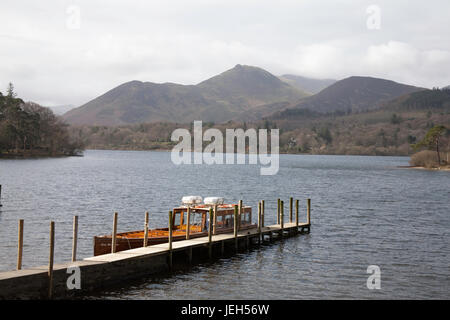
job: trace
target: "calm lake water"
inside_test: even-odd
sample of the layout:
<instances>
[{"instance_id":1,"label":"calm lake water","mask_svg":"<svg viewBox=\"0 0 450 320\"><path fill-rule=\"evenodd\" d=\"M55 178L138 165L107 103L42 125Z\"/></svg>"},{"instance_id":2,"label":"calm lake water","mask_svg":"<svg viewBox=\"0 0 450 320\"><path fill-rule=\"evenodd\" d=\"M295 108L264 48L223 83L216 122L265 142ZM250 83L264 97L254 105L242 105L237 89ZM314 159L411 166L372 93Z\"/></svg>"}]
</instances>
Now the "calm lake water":
<instances>
[{"instance_id":1,"label":"calm lake water","mask_svg":"<svg viewBox=\"0 0 450 320\"><path fill-rule=\"evenodd\" d=\"M92 256L92 236L111 233L113 211L119 212L119 232L143 228L144 212L149 210L151 226L166 226L167 212L179 204L183 195L224 196L227 202L242 200L256 211L258 200L266 199L266 225L275 223L276 198L281 197L287 205L289 196L300 199L301 213L305 215L307 198L312 198L312 226L310 234L291 238L206 264L200 264L169 276L153 278L97 295L91 298L134 299L356 299L429 299L450 299L450 173L396 168L408 164L408 157L381 157L280 155L280 171L274 176L260 176L258 165L173 165L168 152L102 151L86 151L84 157L23 160L0 160L0 182L3 186L0 213L0 271L13 270L16 264L17 230L18 219L25 219L23 267L28 268L46 264L48 260L49 222L54 219L56 226L55 262L69 262L71 255L72 216L79 215L78 258ZM369 290L366 285L368 265L378 265L381 270L381 290Z\"/></svg>"}]
</instances>

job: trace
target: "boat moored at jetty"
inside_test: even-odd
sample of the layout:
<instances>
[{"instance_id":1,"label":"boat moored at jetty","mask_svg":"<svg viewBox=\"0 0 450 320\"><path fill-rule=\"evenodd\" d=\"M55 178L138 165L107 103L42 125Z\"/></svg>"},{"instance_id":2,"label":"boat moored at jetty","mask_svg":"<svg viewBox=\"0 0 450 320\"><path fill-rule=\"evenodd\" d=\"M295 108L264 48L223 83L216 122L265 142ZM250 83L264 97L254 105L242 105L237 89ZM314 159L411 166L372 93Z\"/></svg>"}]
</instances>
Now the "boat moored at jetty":
<instances>
[{"instance_id":1,"label":"boat moored at jetty","mask_svg":"<svg viewBox=\"0 0 450 320\"><path fill-rule=\"evenodd\" d=\"M216 234L220 234L233 232L234 228L234 208L236 204L225 204L222 197L209 197L204 199L202 204L202 197L196 196L182 197L182 205L173 209L172 241L178 241L186 239L189 232L189 239L207 236L209 224L209 212L212 208L215 213L213 220L213 229ZM116 252L142 247L144 246L145 234L145 229L143 230L131 231L116 234ZM147 246L164 243L168 243L169 233L169 227L163 228L148 229ZM111 253L112 239L112 235L94 236L94 256ZM239 230L256 229L257 225L252 223L252 210L250 206L242 206L240 213L240 219L238 222Z\"/></svg>"}]
</instances>

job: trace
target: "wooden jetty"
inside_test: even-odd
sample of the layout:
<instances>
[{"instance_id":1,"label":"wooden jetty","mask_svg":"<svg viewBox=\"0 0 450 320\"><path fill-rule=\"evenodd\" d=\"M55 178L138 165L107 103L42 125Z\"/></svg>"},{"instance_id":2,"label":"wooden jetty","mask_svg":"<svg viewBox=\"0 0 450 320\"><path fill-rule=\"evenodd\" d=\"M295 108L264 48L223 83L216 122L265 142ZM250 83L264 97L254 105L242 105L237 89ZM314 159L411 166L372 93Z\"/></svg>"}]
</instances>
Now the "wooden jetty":
<instances>
[{"instance_id":1,"label":"wooden jetty","mask_svg":"<svg viewBox=\"0 0 450 320\"><path fill-rule=\"evenodd\" d=\"M264 201L258 202L258 228L239 230L236 218L233 233L213 234L213 227L210 223L207 236L173 242L171 235L172 231L173 213L169 211L169 242L85 258L80 261L76 261L76 252L72 251L72 262L57 264L53 263L55 222L50 222L50 236L49 265L27 269L21 269L22 256L23 235L19 234L19 242L18 255L20 255L20 263L15 271L0 272L0 299L41 299L64 298L95 292L125 283L131 279L141 279L155 274L167 272L178 267L183 267L190 264L195 260L203 260L247 250L252 246L266 243L279 239L310 232L311 220L311 211L310 198L307 202L306 222L300 224L298 216L298 200L296 204L295 221L284 222L283 204L282 200L277 214L278 224L268 226L264 226L265 206ZM72 248L76 251L76 233L78 229L78 216L74 220L74 239ZM235 206L234 215L237 219L239 212L238 206ZM290 205L290 220L293 220L293 206ZM23 220L19 226L19 232L23 232ZM148 225L148 214L146 214L146 225ZM113 221L117 221L117 212ZM209 210L212 218L213 211Z\"/></svg>"}]
</instances>

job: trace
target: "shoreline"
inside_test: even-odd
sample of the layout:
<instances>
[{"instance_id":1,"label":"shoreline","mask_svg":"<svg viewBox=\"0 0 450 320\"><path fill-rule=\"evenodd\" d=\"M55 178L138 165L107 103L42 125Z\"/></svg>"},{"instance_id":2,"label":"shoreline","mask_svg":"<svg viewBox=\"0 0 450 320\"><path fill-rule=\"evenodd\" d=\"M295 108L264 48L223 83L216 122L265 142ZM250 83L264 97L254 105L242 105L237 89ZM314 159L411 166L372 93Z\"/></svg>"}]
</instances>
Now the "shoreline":
<instances>
[{"instance_id":1,"label":"shoreline","mask_svg":"<svg viewBox=\"0 0 450 320\"><path fill-rule=\"evenodd\" d=\"M60 154L56 155L46 154L0 154L0 160L10 160L33 159L52 158L75 157L83 157L85 154L76 154L72 155ZM379 157L409 157L412 155L396 154L385 154L381 155L367 154L358 154L324 153L306 153L284 152L279 152L280 155L316 155L323 156L327 155L332 156L356 156ZM159 152L171 152L172 149L161 148L149 149L115 148L87 148L82 152L87 151L136 151L140 152L144 151ZM399 166L405 168L410 168L413 166Z\"/></svg>"},{"instance_id":2,"label":"shoreline","mask_svg":"<svg viewBox=\"0 0 450 320\"><path fill-rule=\"evenodd\" d=\"M84 155L82 154L75 154L71 155L63 154L53 154L55 155L49 154L30 154L18 153L16 154L0 154L0 160L12 160L31 159L52 158L76 157L81 157Z\"/></svg>"},{"instance_id":3,"label":"shoreline","mask_svg":"<svg viewBox=\"0 0 450 320\"><path fill-rule=\"evenodd\" d=\"M429 168L421 166L397 166L397 168L408 169L428 170L435 171L449 171L450 173L450 166L435 168Z\"/></svg>"},{"instance_id":4,"label":"shoreline","mask_svg":"<svg viewBox=\"0 0 450 320\"><path fill-rule=\"evenodd\" d=\"M341 153L312 153L292 152L280 151L279 154L294 155L322 155L345 156L365 156L388 157L411 157L412 154L369 154L363 153L359 154ZM153 148L148 149L142 148L109 148L93 147L89 147L84 150L91 150L114 151L146 151L165 152L169 152L173 149L169 148L157 148L153 149Z\"/></svg>"}]
</instances>

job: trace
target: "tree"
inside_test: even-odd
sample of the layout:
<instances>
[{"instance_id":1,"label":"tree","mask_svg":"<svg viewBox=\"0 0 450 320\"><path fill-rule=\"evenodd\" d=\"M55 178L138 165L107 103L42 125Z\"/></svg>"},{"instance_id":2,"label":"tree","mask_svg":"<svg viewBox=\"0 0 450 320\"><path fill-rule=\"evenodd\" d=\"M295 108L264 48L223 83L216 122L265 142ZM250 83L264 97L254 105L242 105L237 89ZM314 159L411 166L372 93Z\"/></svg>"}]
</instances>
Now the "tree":
<instances>
[{"instance_id":1,"label":"tree","mask_svg":"<svg viewBox=\"0 0 450 320\"><path fill-rule=\"evenodd\" d=\"M10 82L8 85L7 92L7 96L11 98L15 98L17 95L14 91L14 87L12 83Z\"/></svg>"},{"instance_id":2,"label":"tree","mask_svg":"<svg viewBox=\"0 0 450 320\"><path fill-rule=\"evenodd\" d=\"M439 166L441 163L439 149L439 145L441 138L445 135L447 131L446 127L445 127L441 125L437 125L429 129L425 136L421 141L414 145L413 144L413 148L416 150L422 147L425 147L431 150L435 149L437 154L438 164Z\"/></svg>"},{"instance_id":3,"label":"tree","mask_svg":"<svg viewBox=\"0 0 450 320\"><path fill-rule=\"evenodd\" d=\"M394 113L391 118L391 123L394 124L398 124L402 121L401 117Z\"/></svg>"},{"instance_id":4,"label":"tree","mask_svg":"<svg viewBox=\"0 0 450 320\"><path fill-rule=\"evenodd\" d=\"M84 147L80 139L70 136L67 126L63 121L53 114L51 110L34 103L30 102L25 103L22 99L18 98L14 91L14 87L11 82L7 89L7 94L3 95L0 91L0 154L5 153L15 155L35 153L49 155L68 155L79 154Z\"/></svg>"},{"instance_id":5,"label":"tree","mask_svg":"<svg viewBox=\"0 0 450 320\"><path fill-rule=\"evenodd\" d=\"M324 127L320 128L320 129L318 133L317 133L320 138L324 140L324 141L327 145L331 143L332 141L332 136L330 130L329 131L328 127Z\"/></svg>"}]
</instances>

